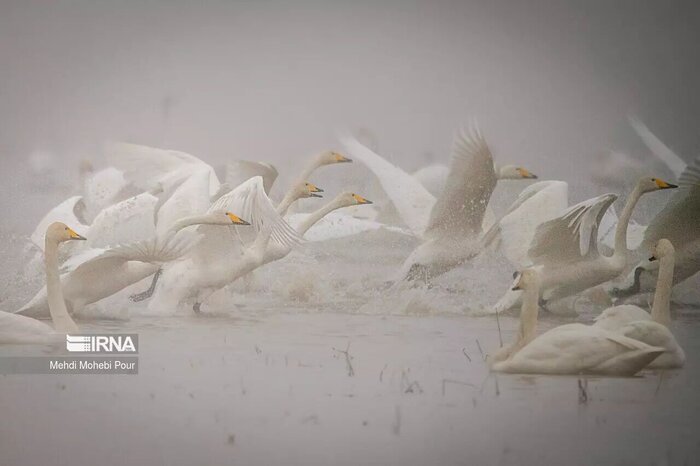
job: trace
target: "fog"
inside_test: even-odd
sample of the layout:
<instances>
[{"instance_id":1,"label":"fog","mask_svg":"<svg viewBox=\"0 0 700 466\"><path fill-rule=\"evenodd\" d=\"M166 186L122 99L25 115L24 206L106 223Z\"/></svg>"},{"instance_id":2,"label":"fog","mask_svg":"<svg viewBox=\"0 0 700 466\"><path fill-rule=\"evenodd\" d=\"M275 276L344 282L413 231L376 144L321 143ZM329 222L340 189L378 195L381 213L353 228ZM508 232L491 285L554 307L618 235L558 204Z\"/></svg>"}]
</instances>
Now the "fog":
<instances>
[{"instance_id":1,"label":"fog","mask_svg":"<svg viewBox=\"0 0 700 466\"><path fill-rule=\"evenodd\" d=\"M54 153L68 178L81 159L90 159L99 167L103 141L122 140L189 151L215 166L233 158L266 160L279 165L284 179L287 166L321 149L337 148L337 129L362 130L374 136L382 154L407 169L415 169L430 160L446 160L454 130L472 117L478 118L498 161L526 163L543 177L573 180L588 173L587 160L602 150L645 151L625 122L629 113L638 114L663 140L688 160L700 152L697 46L700 41L699 12L682 2L599 1L563 2L537 0L526 4L501 1L441 2L259 2L149 2L145 3L4 1L0 9L0 151L3 160L1 213L6 223L27 232L53 203L39 197L41 189L17 196L32 179L26 162L31 154Z\"/></svg>"}]
</instances>

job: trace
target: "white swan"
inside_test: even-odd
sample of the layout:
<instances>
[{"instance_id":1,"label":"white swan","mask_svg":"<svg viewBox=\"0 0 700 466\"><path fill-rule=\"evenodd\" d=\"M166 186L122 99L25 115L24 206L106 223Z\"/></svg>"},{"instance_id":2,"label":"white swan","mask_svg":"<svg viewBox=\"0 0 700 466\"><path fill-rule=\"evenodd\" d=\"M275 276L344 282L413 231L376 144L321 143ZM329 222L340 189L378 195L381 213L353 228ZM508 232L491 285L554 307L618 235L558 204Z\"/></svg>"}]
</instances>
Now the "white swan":
<instances>
[{"instance_id":1,"label":"white swan","mask_svg":"<svg viewBox=\"0 0 700 466\"><path fill-rule=\"evenodd\" d=\"M513 288L523 290L524 294L518 336L511 346L502 348L488 359L491 370L499 372L537 374L565 375L588 374L620 376L632 376L641 370L664 352L663 348L651 346L631 338L598 328L581 324L570 324L559 326L536 337L536 331L538 312L538 301L541 283L538 271L526 268L517 278Z\"/></svg>"},{"instance_id":2,"label":"white swan","mask_svg":"<svg viewBox=\"0 0 700 466\"><path fill-rule=\"evenodd\" d=\"M190 249L200 238L196 235L186 235L184 229L194 225L214 225L218 226L247 225L249 223L229 212L214 211L204 215L188 217L179 220L167 231L148 240L118 246L104 250L93 250L91 255L86 256L84 262L75 265L73 270L61 277L65 302L72 313L78 312L88 305L106 298L156 273L163 264L177 259ZM17 311L16 313L36 317L47 317L49 305L48 287L44 287L30 301Z\"/></svg>"},{"instance_id":3,"label":"white swan","mask_svg":"<svg viewBox=\"0 0 700 466\"><path fill-rule=\"evenodd\" d=\"M0 343L50 343L55 341L58 335L78 332L78 327L72 319L69 314L64 301L58 266L58 250L60 244L68 241L85 239L63 223L56 222L50 225L46 230L44 251L48 297L48 308L54 327L49 326L32 318L0 311Z\"/></svg>"},{"instance_id":4,"label":"white swan","mask_svg":"<svg viewBox=\"0 0 700 466\"><path fill-rule=\"evenodd\" d=\"M417 237L423 237L431 225L431 215L434 207L438 206L434 215L443 214L445 209L454 198L471 190L481 191L477 188L493 185L490 189L489 196L497 180L514 179L532 179L538 177L525 169L511 165L500 167L494 166L490 151L477 128L475 128L470 136L463 131L456 135L448 178L440 196L436 199L417 179L400 168L393 165L351 137L344 137L340 140L353 157L359 160L373 172L396 208L403 221ZM469 173L473 157L476 153L480 154L479 165L474 167L482 171ZM483 161L488 157L492 166L487 167Z\"/></svg>"},{"instance_id":5,"label":"white swan","mask_svg":"<svg viewBox=\"0 0 700 466\"><path fill-rule=\"evenodd\" d=\"M542 304L573 295L613 279L623 272L627 261L627 227L634 209L641 196L646 193L678 187L657 178L644 177L638 181L628 198L617 225L615 235L615 248L612 256L602 256L597 249L598 229L604 213L617 198L615 194L605 194L580 203L568 209L563 215L538 226L528 254L541 276ZM496 311L512 308L517 302L519 294L508 290L495 306Z\"/></svg>"},{"instance_id":6,"label":"white swan","mask_svg":"<svg viewBox=\"0 0 700 466\"><path fill-rule=\"evenodd\" d=\"M449 167L443 164L432 164L423 167L415 171L412 175L427 190L434 196L438 197L444 188L449 174Z\"/></svg>"},{"instance_id":7,"label":"white swan","mask_svg":"<svg viewBox=\"0 0 700 466\"><path fill-rule=\"evenodd\" d=\"M682 367L685 361L685 354L670 330L671 321L670 306L671 293L673 284L675 253L672 243L666 239L660 239L654 249L652 259L659 262L657 285L652 308L651 315L639 306L629 305L620 305L609 308L602 312L595 320L594 326L603 329L617 332L650 345L664 348L666 352L650 364L650 368L661 368L665 369Z\"/></svg>"},{"instance_id":8,"label":"white swan","mask_svg":"<svg viewBox=\"0 0 700 466\"><path fill-rule=\"evenodd\" d=\"M202 226L197 230L202 236L199 242L180 260L166 264L163 268L162 275L154 286L155 290L149 306L150 311L158 314L171 313L184 303L191 303L196 312L208 296L263 264L268 245L278 243L284 246L290 246L299 242L298 234L283 219L276 211L271 201L265 192L262 177L257 176L247 181L222 197L211 206L210 211L232 210L243 214L253 226L252 236L236 229L209 228Z\"/></svg>"}]
</instances>

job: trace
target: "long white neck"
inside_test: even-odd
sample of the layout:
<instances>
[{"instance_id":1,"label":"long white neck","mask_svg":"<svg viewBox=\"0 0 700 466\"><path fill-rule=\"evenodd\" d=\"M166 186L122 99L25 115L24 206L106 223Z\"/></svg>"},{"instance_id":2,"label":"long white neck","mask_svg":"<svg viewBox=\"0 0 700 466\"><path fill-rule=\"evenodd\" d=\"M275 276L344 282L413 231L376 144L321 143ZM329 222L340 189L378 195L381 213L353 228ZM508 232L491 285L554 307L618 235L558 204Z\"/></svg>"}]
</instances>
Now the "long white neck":
<instances>
[{"instance_id":1,"label":"long white neck","mask_svg":"<svg viewBox=\"0 0 700 466\"><path fill-rule=\"evenodd\" d=\"M517 347L521 348L527 344L535 338L536 334L537 323L539 307L539 302L540 288L539 282L525 288L523 292L523 298L521 310Z\"/></svg>"},{"instance_id":2,"label":"long white neck","mask_svg":"<svg viewBox=\"0 0 700 466\"><path fill-rule=\"evenodd\" d=\"M324 217L331 212L340 208L347 207L341 200L335 199L319 209L312 213L306 218L302 221L297 229L300 236L303 237L308 230L319 221Z\"/></svg>"},{"instance_id":3,"label":"long white neck","mask_svg":"<svg viewBox=\"0 0 700 466\"><path fill-rule=\"evenodd\" d=\"M299 176L298 179L300 181L304 181L308 180L311 174L318 168L322 165L321 155L314 157L311 161Z\"/></svg>"},{"instance_id":4,"label":"long white neck","mask_svg":"<svg viewBox=\"0 0 700 466\"><path fill-rule=\"evenodd\" d=\"M175 222L171 228L172 231L177 232L181 230L190 226L196 225L207 224L214 224L216 225L221 224L220 217L217 215L204 214L206 215L192 216L182 218Z\"/></svg>"},{"instance_id":5,"label":"long white neck","mask_svg":"<svg viewBox=\"0 0 700 466\"><path fill-rule=\"evenodd\" d=\"M291 205L293 203L300 198L299 194L299 190L297 188L297 184L294 184L288 191L283 199L279 204L276 209L277 213L281 216L284 216Z\"/></svg>"},{"instance_id":6,"label":"long white neck","mask_svg":"<svg viewBox=\"0 0 700 466\"><path fill-rule=\"evenodd\" d=\"M70 316L66 307L63 295L59 272L58 255L58 242L46 237L44 255L46 271L48 301L50 314L56 331L60 333L75 333L79 332L78 327Z\"/></svg>"},{"instance_id":7,"label":"long white neck","mask_svg":"<svg viewBox=\"0 0 700 466\"><path fill-rule=\"evenodd\" d=\"M627 230L634 209L638 201L643 193L640 187L636 186L630 194L618 220L617 226L615 232L615 247L614 254L615 256L624 255L627 253Z\"/></svg>"},{"instance_id":8,"label":"long white neck","mask_svg":"<svg viewBox=\"0 0 700 466\"><path fill-rule=\"evenodd\" d=\"M669 254L660 258L656 288L651 315L652 320L665 326L669 327L671 323L670 307L671 291L672 293L674 269L675 265L674 254Z\"/></svg>"}]
</instances>

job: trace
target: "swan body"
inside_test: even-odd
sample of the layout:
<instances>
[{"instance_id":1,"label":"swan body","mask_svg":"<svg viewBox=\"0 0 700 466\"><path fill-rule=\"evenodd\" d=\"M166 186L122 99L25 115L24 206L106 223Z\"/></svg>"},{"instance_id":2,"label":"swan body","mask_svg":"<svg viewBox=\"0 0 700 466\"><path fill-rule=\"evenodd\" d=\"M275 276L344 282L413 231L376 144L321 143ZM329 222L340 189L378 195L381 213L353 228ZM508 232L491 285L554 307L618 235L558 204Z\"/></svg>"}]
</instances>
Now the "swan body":
<instances>
[{"instance_id":1,"label":"swan body","mask_svg":"<svg viewBox=\"0 0 700 466\"><path fill-rule=\"evenodd\" d=\"M633 376L665 351L663 348L649 345L613 332L581 324L570 324L559 326L536 337L536 331L540 282L539 273L533 269L525 269L516 279L514 288L524 290L519 333L516 340L513 344L498 351L488 360L491 370L499 372L535 374L564 375L590 374L616 376Z\"/></svg>"},{"instance_id":2,"label":"swan body","mask_svg":"<svg viewBox=\"0 0 700 466\"><path fill-rule=\"evenodd\" d=\"M662 347L667 351L653 362L649 367L666 369L681 367L685 361L685 353L669 329L671 323L670 306L671 291L673 283L675 250L671 242L662 238L655 247L653 259L660 262L655 295L651 315L637 306L629 305L622 305L608 308L596 318L595 327L617 332L628 337L638 340L653 346Z\"/></svg>"},{"instance_id":3,"label":"swan body","mask_svg":"<svg viewBox=\"0 0 700 466\"><path fill-rule=\"evenodd\" d=\"M50 327L29 317L0 312L0 343L26 343L30 344L39 343L53 343L63 335L67 333L76 333L80 330L69 314L65 304L59 275L58 262L58 250L60 244L68 241L85 239L63 223L54 222L46 230L44 251L47 285L47 302L50 314L54 327Z\"/></svg>"},{"instance_id":4,"label":"swan body","mask_svg":"<svg viewBox=\"0 0 700 466\"><path fill-rule=\"evenodd\" d=\"M435 197L439 196L442 191L443 190L449 174L449 167L443 164L433 164L421 168L413 173L412 175L429 193Z\"/></svg>"},{"instance_id":5,"label":"swan body","mask_svg":"<svg viewBox=\"0 0 700 466\"><path fill-rule=\"evenodd\" d=\"M214 292L224 287L263 264L268 245L278 243L284 246L291 246L299 241L297 234L277 213L271 201L265 192L262 177L258 176L247 181L222 197L211 206L210 212L225 210L236 210L244 213L253 226L252 236L243 231L208 227L204 225L198 228L198 233L202 236L197 245L179 260L165 265L160 279L155 288L153 298L149 304L149 311L157 314L170 313L184 303L189 302L195 305L195 311Z\"/></svg>"}]
</instances>

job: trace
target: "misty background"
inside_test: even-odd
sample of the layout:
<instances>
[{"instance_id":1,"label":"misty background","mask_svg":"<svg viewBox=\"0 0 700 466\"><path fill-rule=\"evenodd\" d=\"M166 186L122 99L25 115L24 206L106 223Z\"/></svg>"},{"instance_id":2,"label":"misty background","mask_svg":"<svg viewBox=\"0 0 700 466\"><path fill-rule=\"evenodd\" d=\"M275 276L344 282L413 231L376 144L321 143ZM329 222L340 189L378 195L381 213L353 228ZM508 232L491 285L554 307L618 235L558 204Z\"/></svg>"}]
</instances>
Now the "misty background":
<instances>
[{"instance_id":1,"label":"misty background","mask_svg":"<svg viewBox=\"0 0 700 466\"><path fill-rule=\"evenodd\" d=\"M282 182L295 174L310 155L324 149L340 149L335 131L346 128L373 139L381 154L409 171L431 162L447 162L454 130L476 116L498 163L519 163L544 177L588 185L591 164L597 154L610 149L650 156L625 120L634 112L665 142L687 161L700 154L700 109L698 49L700 42L700 9L693 2L629 1L440 1L362 2L206 1L198 2L0 1L0 155L2 162L0 208L4 228L28 234L47 210L63 199L50 185L77 183L79 162L86 158L101 168L101 146L105 140L122 140L189 152L216 166L233 159L265 160L279 166ZM58 173L58 183L43 173ZM323 186L321 173L315 180Z\"/></svg>"}]
</instances>

